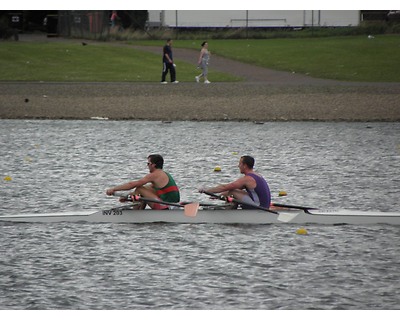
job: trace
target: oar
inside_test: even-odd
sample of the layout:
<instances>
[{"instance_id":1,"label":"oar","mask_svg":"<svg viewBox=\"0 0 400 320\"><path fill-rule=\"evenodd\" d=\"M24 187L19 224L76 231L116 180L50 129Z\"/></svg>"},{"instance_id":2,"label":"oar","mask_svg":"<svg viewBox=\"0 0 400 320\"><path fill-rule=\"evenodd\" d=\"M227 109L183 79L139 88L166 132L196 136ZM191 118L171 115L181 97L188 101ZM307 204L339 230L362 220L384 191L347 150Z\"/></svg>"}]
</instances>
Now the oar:
<instances>
[{"instance_id":1,"label":"oar","mask_svg":"<svg viewBox=\"0 0 400 320\"><path fill-rule=\"evenodd\" d=\"M304 210L306 213L309 210L316 210L317 208L308 207L293 205L282 204L276 203L272 203L270 204L276 207L289 208Z\"/></svg>"},{"instance_id":2,"label":"oar","mask_svg":"<svg viewBox=\"0 0 400 320\"><path fill-rule=\"evenodd\" d=\"M126 195L128 196L123 196L129 201L138 201L149 202L167 205L170 206L174 206L183 207L184 209L184 214L187 216L191 217L195 217L197 214L199 207L199 203L195 202L187 204L185 204L166 202L161 200L149 198L142 197L138 195Z\"/></svg>"},{"instance_id":3,"label":"oar","mask_svg":"<svg viewBox=\"0 0 400 320\"><path fill-rule=\"evenodd\" d=\"M275 214L279 214L278 212L271 210L267 209L267 208L252 204L238 200L232 197L227 197L213 193L207 192L208 191L203 191L203 193L216 198L220 200L224 200L228 202L233 202L238 204L250 206L258 209L270 212Z\"/></svg>"},{"instance_id":4,"label":"oar","mask_svg":"<svg viewBox=\"0 0 400 320\"><path fill-rule=\"evenodd\" d=\"M208 195L224 201L231 202L248 206L253 207L253 208L265 211L278 215L278 220L284 222L289 222L295 218L298 214L290 214L281 212L281 213L269 209L264 207L252 204L238 200L232 197L227 197L213 193L205 191L201 192L204 193Z\"/></svg>"},{"instance_id":5,"label":"oar","mask_svg":"<svg viewBox=\"0 0 400 320\"><path fill-rule=\"evenodd\" d=\"M231 205L228 203L223 204L209 203L205 203L199 202L199 207L202 207L204 211L205 210L210 211L214 211L230 209L229 206ZM190 202L181 202L181 204L188 204L192 202Z\"/></svg>"}]
</instances>

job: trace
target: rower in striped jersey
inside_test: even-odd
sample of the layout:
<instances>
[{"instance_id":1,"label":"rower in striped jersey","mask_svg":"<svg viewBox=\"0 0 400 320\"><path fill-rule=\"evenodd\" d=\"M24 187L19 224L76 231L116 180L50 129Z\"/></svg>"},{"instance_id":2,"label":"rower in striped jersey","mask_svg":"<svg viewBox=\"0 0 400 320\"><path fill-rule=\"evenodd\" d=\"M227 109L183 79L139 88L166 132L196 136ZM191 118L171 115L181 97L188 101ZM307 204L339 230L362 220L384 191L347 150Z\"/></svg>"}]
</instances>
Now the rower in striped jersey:
<instances>
[{"instance_id":1,"label":"rower in striped jersey","mask_svg":"<svg viewBox=\"0 0 400 320\"><path fill-rule=\"evenodd\" d=\"M147 161L147 165L150 173L138 180L128 182L124 184L111 188L106 191L106 195L112 195L117 191L130 190L134 189L133 194L142 196L142 197L174 203L178 203L180 200L180 192L176 183L171 174L163 170L164 160L162 156L158 154L153 154L148 156ZM170 208L163 204L149 202L148 204L152 209L161 210ZM140 208L144 209L145 205Z\"/></svg>"}]
</instances>

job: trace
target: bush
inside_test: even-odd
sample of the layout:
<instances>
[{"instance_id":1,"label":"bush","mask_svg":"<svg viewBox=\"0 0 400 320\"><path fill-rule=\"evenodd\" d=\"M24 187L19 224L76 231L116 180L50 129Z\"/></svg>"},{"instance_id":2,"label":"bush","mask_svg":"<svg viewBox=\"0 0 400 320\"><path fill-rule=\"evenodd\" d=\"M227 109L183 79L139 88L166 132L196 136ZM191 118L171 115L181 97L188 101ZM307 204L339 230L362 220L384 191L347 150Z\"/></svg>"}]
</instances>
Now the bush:
<instances>
[{"instance_id":1,"label":"bush","mask_svg":"<svg viewBox=\"0 0 400 320\"><path fill-rule=\"evenodd\" d=\"M397 23L391 23L390 25L390 29L389 27L388 33L395 34L400 34L400 22L395 22Z\"/></svg>"},{"instance_id":2,"label":"bush","mask_svg":"<svg viewBox=\"0 0 400 320\"><path fill-rule=\"evenodd\" d=\"M200 39L265 39L288 38L326 37L337 36L353 36L360 35L400 33L400 24L395 24L384 21L379 22L375 21L363 21L360 26L338 27L307 27L299 29L295 28L204 28L196 28L166 29L162 28L158 29L151 29L144 31L126 32L118 36L119 40L165 39L170 37L181 40Z\"/></svg>"},{"instance_id":3,"label":"bush","mask_svg":"<svg viewBox=\"0 0 400 320\"><path fill-rule=\"evenodd\" d=\"M7 39L11 38L14 33L12 29L9 27L8 22L7 16L1 16L0 19L0 39Z\"/></svg>"},{"instance_id":4,"label":"bush","mask_svg":"<svg viewBox=\"0 0 400 320\"><path fill-rule=\"evenodd\" d=\"M86 33L84 36L88 38L93 38L104 41L117 40L123 41L144 40L164 40L171 38L182 40L201 39L267 39L290 38L327 37L388 34L400 33L400 23L396 23L383 21L363 21L360 26L336 27L325 27L283 28L187 28L152 28L145 30L136 30L129 28L119 31L108 31L97 34ZM76 36L82 37L82 34Z\"/></svg>"},{"instance_id":5,"label":"bush","mask_svg":"<svg viewBox=\"0 0 400 320\"><path fill-rule=\"evenodd\" d=\"M361 32L361 34L385 34L387 31L389 27L387 22L385 21L363 21L358 28Z\"/></svg>"}]
</instances>

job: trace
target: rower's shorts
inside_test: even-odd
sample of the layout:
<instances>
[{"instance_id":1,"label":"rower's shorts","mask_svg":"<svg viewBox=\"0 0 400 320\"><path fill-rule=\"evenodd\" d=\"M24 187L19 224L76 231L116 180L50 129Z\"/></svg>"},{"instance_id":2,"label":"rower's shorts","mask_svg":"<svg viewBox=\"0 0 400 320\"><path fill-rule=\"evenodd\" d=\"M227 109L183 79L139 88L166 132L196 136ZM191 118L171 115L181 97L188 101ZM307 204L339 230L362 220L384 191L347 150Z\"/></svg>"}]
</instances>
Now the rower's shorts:
<instances>
[{"instance_id":1,"label":"rower's shorts","mask_svg":"<svg viewBox=\"0 0 400 320\"><path fill-rule=\"evenodd\" d=\"M169 206L162 204L154 203L153 206L153 210L168 210L169 208Z\"/></svg>"},{"instance_id":2,"label":"rower's shorts","mask_svg":"<svg viewBox=\"0 0 400 320\"><path fill-rule=\"evenodd\" d=\"M258 202L256 202L252 199L251 199L249 195L245 195L242 199L241 201L244 202L248 203L252 205L260 206L260 203ZM244 209L257 209L255 208L250 206L242 205L240 206Z\"/></svg>"}]
</instances>

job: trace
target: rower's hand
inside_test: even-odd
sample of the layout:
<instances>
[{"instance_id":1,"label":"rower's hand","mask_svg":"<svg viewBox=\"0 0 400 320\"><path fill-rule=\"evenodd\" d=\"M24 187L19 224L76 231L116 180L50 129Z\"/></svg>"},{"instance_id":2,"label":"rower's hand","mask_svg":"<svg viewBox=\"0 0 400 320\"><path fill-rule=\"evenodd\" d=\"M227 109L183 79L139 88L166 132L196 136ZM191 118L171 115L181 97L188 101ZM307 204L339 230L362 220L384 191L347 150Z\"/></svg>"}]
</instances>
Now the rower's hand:
<instances>
[{"instance_id":1,"label":"rower's hand","mask_svg":"<svg viewBox=\"0 0 400 320\"><path fill-rule=\"evenodd\" d=\"M120 195L119 201L122 202L133 202L140 201L140 195L130 194L129 195L121 196Z\"/></svg>"},{"instance_id":2,"label":"rower's hand","mask_svg":"<svg viewBox=\"0 0 400 320\"><path fill-rule=\"evenodd\" d=\"M198 189L199 193L203 193L207 192L207 189L203 188L200 188ZM215 200L215 199L219 199L219 196L215 195L217 196L214 196L210 195L210 199Z\"/></svg>"}]
</instances>

